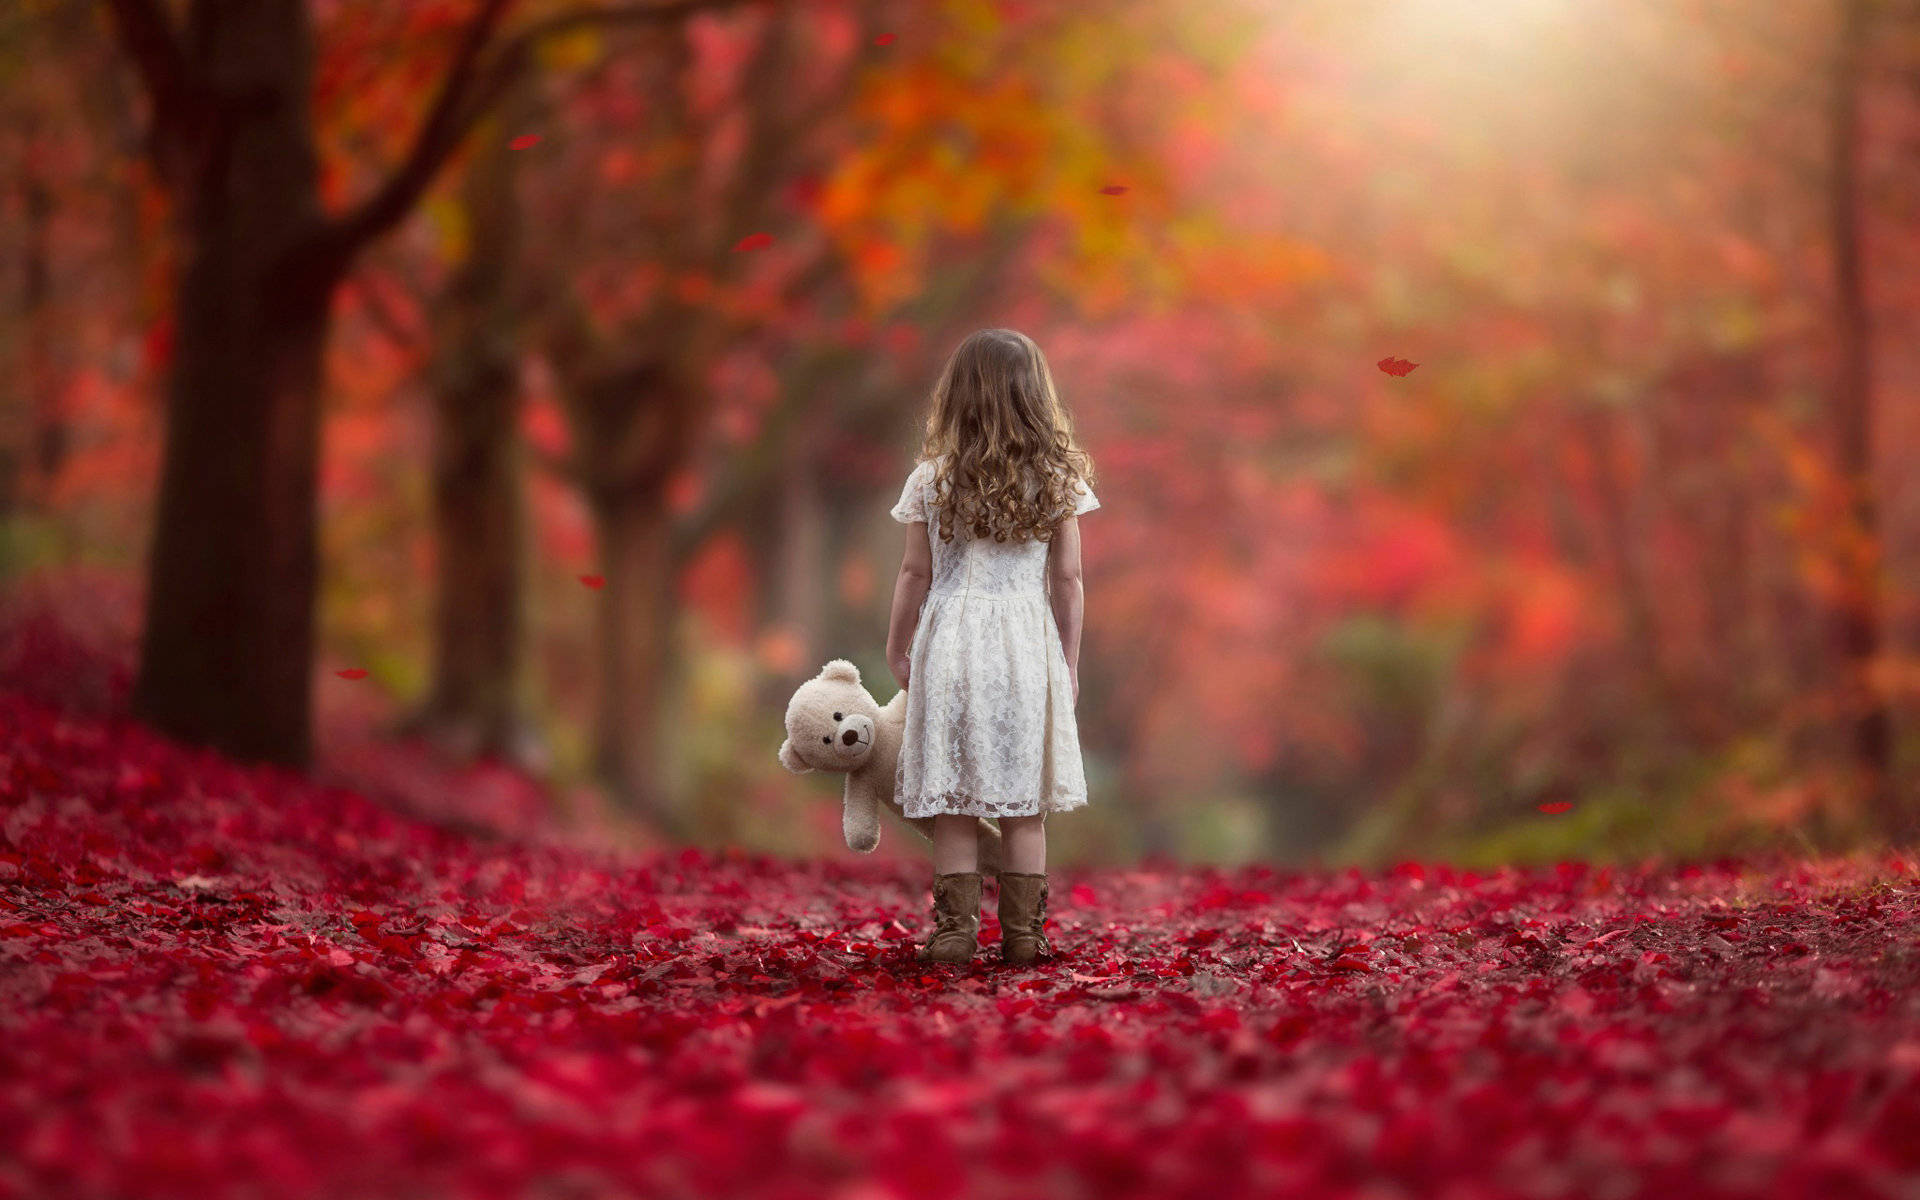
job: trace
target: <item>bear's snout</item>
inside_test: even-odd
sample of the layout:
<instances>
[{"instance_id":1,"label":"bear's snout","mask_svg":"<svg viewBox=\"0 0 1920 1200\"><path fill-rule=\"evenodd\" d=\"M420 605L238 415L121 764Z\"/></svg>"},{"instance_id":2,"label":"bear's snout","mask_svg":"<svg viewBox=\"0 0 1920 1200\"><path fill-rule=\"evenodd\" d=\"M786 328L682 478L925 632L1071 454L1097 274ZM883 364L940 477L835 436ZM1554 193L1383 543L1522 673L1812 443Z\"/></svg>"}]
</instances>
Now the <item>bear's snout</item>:
<instances>
[{"instance_id":1,"label":"bear's snout","mask_svg":"<svg viewBox=\"0 0 1920 1200\"><path fill-rule=\"evenodd\" d=\"M836 739L841 749L850 753L851 757L864 757L867 748L872 742L875 730L873 721L862 714L847 714L843 724L837 732Z\"/></svg>"}]
</instances>

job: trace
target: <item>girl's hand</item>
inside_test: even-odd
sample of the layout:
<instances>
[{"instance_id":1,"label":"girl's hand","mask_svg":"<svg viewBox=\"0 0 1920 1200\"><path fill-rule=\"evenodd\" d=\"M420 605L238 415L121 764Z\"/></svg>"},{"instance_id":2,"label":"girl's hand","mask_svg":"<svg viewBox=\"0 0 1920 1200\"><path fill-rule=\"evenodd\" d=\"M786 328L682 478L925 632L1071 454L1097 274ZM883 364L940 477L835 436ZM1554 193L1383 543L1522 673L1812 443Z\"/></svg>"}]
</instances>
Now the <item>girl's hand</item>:
<instances>
[{"instance_id":1,"label":"girl's hand","mask_svg":"<svg viewBox=\"0 0 1920 1200\"><path fill-rule=\"evenodd\" d=\"M904 691L908 688L910 669L910 659L904 655L889 658L889 667L900 688Z\"/></svg>"}]
</instances>

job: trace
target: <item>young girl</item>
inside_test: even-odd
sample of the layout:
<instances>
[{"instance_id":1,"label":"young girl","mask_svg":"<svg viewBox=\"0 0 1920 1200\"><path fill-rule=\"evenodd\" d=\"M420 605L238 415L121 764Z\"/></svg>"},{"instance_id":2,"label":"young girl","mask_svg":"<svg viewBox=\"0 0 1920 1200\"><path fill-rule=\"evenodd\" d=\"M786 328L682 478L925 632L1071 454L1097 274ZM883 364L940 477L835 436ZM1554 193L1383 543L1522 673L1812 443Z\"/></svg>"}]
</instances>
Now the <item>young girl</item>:
<instances>
[{"instance_id":1,"label":"young girl","mask_svg":"<svg viewBox=\"0 0 1920 1200\"><path fill-rule=\"evenodd\" d=\"M1083 607L1078 516L1100 506L1091 489L1092 461L1077 445L1044 356L1032 340L1013 330L993 327L971 334L949 358L934 389L922 455L890 515L909 526L893 602L887 652L890 668L908 697L896 790L906 818L934 817L933 929L918 959L964 965L976 951L982 878L978 868L976 817L997 817L1004 839L998 903L1004 961L1021 965L1053 952L1042 931L1047 898L1044 814L1083 807L1088 800L1074 709Z\"/></svg>"}]
</instances>

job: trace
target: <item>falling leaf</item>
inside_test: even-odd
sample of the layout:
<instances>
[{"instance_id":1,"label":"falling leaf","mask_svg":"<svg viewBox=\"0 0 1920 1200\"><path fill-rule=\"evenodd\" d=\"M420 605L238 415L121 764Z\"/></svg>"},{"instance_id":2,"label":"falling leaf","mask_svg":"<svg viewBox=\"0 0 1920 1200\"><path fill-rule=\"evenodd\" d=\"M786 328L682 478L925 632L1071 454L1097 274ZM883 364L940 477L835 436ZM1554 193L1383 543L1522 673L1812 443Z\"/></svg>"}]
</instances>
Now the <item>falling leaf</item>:
<instances>
[{"instance_id":1,"label":"falling leaf","mask_svg":"<svg viewBox=\"0 0 1920 1200\"><path fill-rule=\"evenodd\" d=\"M538 143L542 138L537 134L525 134L513 138L509 144L512 149L519 150L528 148Z\"/></svg>"},{"instance_id":2,"label":"falling leaf","mask_svg":"<svg viewBox=\"0 0 1920 1200\"><path fill-rule=\"evenodd\" d=\"M1420 364L1400 358L1390 356L1379 361L1378 366L1384 372L1397 377L1403 377Z\"/></svg>"},{"instance_id":3,"label":"falling leaf","mask_svg":"<svg viewBox=\"0 0 1920 1200\"><path fill-rule=\"evenodd\" d=\"M1538 806L1540 812L1548 814L1559 814L1567 812L1574 806L1568 801L1557 801L1542 804Z\"/></svg>"},{"instance_id":4,"label":"falling leaf","mask_svg":"<svg viewBox=\"0 0 1920 1200\"><path fill-rule=\"evenodd\" d=\"M579 576L580 583L591 589L601 589L605 583L605 578L597 574L588 574Z\"/></svg>"},{"instance_id":5,"label":"falling leaf","mask_svg":"<svg viewBox=\"0 0 1920 1200\"><path fill-rule=\"evenodd\" d=\"M366 669L358 668L339 669L336 673L339 677L349 680L357 680L365 678L369 673Z\"/></svg>"},{"instance_id":6,"label":"falling leaf","mask_svg":"<svg viewBox=\"0 0 1920 1200\"><path fill-rule=\"evenodd\" d=\"M765 248L773 244L773 238L770 233L762 232L756 232L740 239L733 247L734 251L739 252L751 251Z\"/></svg>"},{"instance_id":7,"label":"falling leaf","mask_svg":"<svg viewBox=\"0 0 1920 1200\"><path fill-rule=\"evenodd\" d=\"M1101 188L1100 193L1104 195L1113 196L1125 194L1129 189L1126 185L1109 185Z\"/></svg>"},{"instance_id":8,"label":"falling leaf","mask_svg":"<svg viewBox=\"0 0 1920 1200\"><path fill-rule=\"evenodd\" d=\"M884 33L877 35L874 39L874 44L880 46L889 46L895 41L896 35L892 33Z\"/></svg>"}]
</instances>

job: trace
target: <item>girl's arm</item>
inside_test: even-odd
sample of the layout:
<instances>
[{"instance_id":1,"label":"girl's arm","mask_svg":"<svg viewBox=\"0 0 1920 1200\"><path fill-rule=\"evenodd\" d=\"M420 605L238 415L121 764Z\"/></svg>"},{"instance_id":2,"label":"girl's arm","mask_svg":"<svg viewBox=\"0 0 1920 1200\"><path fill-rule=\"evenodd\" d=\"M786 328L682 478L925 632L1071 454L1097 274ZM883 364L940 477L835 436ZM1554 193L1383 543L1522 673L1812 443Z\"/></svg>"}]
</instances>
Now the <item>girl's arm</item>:
<instances>
[{"instance_id":1,"label":"girl's arm","mask_svg":"<svg viewBox=\"0 0 1920 1200\"><path fill-rule=\"evenodd\" d=\"M908 688L910 663L908 654L916 629L921 608L930 588L932 560L927 521L918 521L907 525L905 550L893 598L887 647L887 663L902 690Z\"/></svg>"},{"instance_id":2,"label":"girl's arm","mask_svg":"<svg viewBox=\"0 0 1920 1200\"><path fill-rule=\"evenodd\" d=\"M1050 603L1062 640L1062 645L1072 682L1074 699L1077 704L1078 686L1077 674L1084 609L1084 590L1081 571L1081 548L1077 517L1069 516L1061 521L1052 538L1048 560Z\"/></svg>"}]
</instances>

